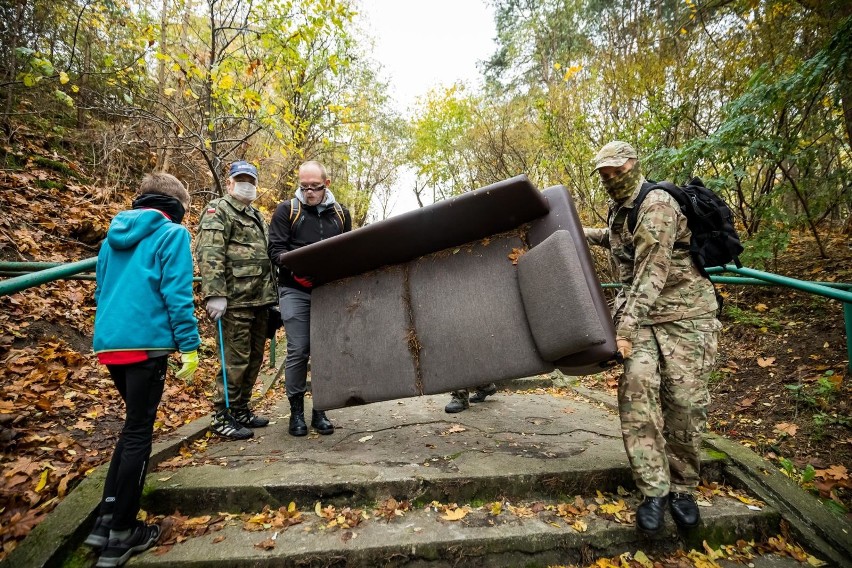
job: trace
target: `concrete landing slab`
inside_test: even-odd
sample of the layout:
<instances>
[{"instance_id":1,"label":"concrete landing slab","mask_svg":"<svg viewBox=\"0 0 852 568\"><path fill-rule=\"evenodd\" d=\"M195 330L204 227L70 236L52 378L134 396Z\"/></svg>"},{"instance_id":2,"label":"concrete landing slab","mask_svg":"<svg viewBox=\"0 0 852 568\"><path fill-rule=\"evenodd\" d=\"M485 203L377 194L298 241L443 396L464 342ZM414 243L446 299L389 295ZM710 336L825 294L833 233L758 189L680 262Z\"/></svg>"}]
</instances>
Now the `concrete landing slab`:
<instances>
[{"instance_id":1,"label":"concrete landing slab","mask_svg":"<svg viewBox=\"0 0 852 568\"><path fill-rule=\"evenodd\" d=\"M286 400L272 411L270 427L255 430L256 438L245 441L217 441L196 457L203 464L150 474L143 506L155 513L166 514L178 510L185 514L258 509L263 506L320 501L342 505L375 501L390 497L426 501L468 501L501 497L522 498L532 495L572 495L614 490L632 483L617 416L607 408L588 404L579 396L501 392L461 413L447 414L442 409L450 397L429 397L377 403L327 413L337 428L333 435L296 438L287 433L289 410ZM713 460L708 459L705 478L714 479Z\"/></svg>"}]
</instances>

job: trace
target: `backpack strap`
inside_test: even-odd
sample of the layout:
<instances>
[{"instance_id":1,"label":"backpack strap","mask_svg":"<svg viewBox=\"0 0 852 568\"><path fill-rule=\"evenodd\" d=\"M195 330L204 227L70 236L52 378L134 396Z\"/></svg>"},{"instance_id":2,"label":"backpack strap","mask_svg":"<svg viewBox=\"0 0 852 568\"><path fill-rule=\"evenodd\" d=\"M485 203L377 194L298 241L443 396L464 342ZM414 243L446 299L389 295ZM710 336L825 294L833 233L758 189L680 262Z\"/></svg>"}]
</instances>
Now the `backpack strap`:
<instances>
[{"instance_id":1,"label":"backpack strap","mask_svg":"<svg viewBox=\"0 0 852 568\"><path fill-rule=\"evenodd\" d=\"M341 234L345 231L345 218L343 210L341 205L335 201L333 204L333 208L335 212L337 221L339 222L339 228Z\"/></svg>"},{"instance_id":2,"label":"backpack strap","mask_svg":"<svg viewBox=\"0 0 852 568\"><path fill-rule=\"evenodd\" d=\"M291 226L291 236L294 235L296 230L304 219L302 212L302 206L301 201L294 197L290 202L290 211L289 218Z\"/></svg>"},{"instance_id":3,"label":"backpack strap","mask_svg":"<svg viewBox=\"0 0 852 568\"><path fill-rule=\"evenodd\" d=\"M636 226L638 221L638 215L640 206L650 192L659 189L665 191L676 200L682 212L685 214L689 205L687 197L679 187L672 183L667 181L659 182L647 182L643 183L639 194L634 201L633 206L627 217L628 228L631 234L635 233ZM690 243L680 243L676 242L674 248L690 250Z\"/></svg>"}]
</instances>

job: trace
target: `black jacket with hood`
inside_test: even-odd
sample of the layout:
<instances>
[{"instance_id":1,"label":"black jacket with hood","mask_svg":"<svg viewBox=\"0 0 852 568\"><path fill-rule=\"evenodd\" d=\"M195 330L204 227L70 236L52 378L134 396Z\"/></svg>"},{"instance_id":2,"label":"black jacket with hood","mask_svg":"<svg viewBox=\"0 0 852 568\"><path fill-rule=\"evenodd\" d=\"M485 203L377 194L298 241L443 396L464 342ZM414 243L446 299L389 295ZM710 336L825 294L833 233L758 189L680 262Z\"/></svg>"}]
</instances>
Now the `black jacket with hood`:
<instances>
[{"instance_id":1,"label":"black jacket with hood","mask_svg":"<svg viewBox=\"0 0 852 568\"><path fill-rule=\"evenodd\" d=\"M336 201L330 189L326 189L323 203L316 206L307 205L301 189L297 189L295 196L300 201L301 213L294 231L290 221L292 200L287 200L280 203L273 214L269 229L269 237L268 252L273 264L279 267L278 286L293 288L310 293L310 289L303 286L294 280L292 272L281 266L280 258L282 254L325 239L350 231L352 227L351 215L347 209L340 204L344 218L343 228L341 232L340 221L334 206ZM309 278L311 275L297 275Z\"/></svg>"}]
</instances>

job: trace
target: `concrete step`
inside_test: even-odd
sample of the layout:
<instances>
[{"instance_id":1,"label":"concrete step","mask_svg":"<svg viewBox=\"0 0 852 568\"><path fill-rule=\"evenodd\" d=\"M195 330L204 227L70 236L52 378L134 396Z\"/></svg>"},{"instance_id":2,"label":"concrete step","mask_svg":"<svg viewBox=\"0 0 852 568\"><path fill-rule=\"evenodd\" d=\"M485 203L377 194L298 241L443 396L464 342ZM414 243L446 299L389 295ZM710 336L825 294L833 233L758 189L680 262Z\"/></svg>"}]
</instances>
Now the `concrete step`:
<instances>
[{"instance_id":1,"label":"concrete step","mask_svg":"<svg viewBox=\"0 0 852 568\"><path fill-rule=\"evenodd\" d=\"M342 506L370 505L390 497L419 503L489 501L500 497L512 500L613 492L619 487L632 487L632 479L623 447L617 414L601 405L593 405L578 396L559 396L503 391L459 414L446 414L442 408L450 398L431 396L328 412L338 430L332 435L295 438L287 434L289 410L285 402L271 412L272 425L256 431L256 438L248 441L211 441L205 452L194 455L195 465L173 471L161 470L149 475L142 507L155 514L168 514L176 510L189 515L260 510L265 504L275 508L293 501L301 505L319 502ZM723 455L705 455L702 477L709 481L720 481Z\"/></svg>"},{"instance_id":2,"label":"concrete step","mask_svg":"<svg viewBox=\"0 0 852 568\"><path fill-rule=\"evenodd\" d=\"M302 512L302 522L284 529L271 528L255 532L244 530L242 518L233 518L220 530L147 552L132 561L131 566L207 567L322 566L373 567L377 566L414 567L439 566L504 567L588 564L596 558L616 556L624 552L641 550L649 554L667 553L681 548L702 550L702 540L710 544L733 543L738 539L759 540L778 533L779 515L771 510L753 511L737 500L716 496L710 506L702 507L703 523L698 529L678 533L668 517L665 529L657 536L645 537L635 529L629 515L626 523L619 523L594 513L568 519L558 516L555 502L538 502L539 512L529 517L517 516L505 506L496 516L490 505L474 508L461 520L451 521L441 518L446 514L433 507L420 507L388 521L373 516L352 528L328 527L328 522L310 510ZM578 520L586 524L581 533L570 526ZM629 509L635 509L639 499L627 497ZM263 542L274 545L271 549L257 547Z\"/></svg>"}]
</instances>

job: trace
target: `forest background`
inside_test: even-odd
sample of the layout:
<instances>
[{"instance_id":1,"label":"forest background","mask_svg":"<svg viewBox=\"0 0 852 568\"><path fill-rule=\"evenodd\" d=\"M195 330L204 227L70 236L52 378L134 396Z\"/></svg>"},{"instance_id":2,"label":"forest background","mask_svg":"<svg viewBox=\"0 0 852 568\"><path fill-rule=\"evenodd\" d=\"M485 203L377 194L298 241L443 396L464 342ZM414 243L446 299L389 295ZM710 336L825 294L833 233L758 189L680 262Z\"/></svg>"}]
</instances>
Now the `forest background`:
<instances>
[{"instance_id":1,"label":"forest background","mask_svg":"<svg viewBox=\"0 0 852 568\"><path fill-rule=\"evenodd\" d=\"M193 198L192 221L207 201L222 194L228 163L239 158L256 162L262 174L259 204L265 214L293 194L296 166L306 159L319 159L329 166L337 199L351 208L354 227L388 217L400 192L411 192L420 206L525 172L539 188L563 183L573 195L585 224L604 224L607 196L590 170L595 150L611 139L631 140L639 150L647 177L680 182L699 176L730 203L746 246L743 263L805 278L850 279L848 242L852 231L852 2L841 0L493 0L497 38L493 55L481 63L482 83L436 86L405 113L394 108L382 67L371 58L371 39L362 24L357 0L0 0L0 260L70 261L94 256L112 215L126 206L143 172L166 169L187 183ZM61 282L42 292L36 290L2 298L0 437L3 447L0 514L1 559L83 475L106 458L121 409L106 397L110 384L90 355L91 283ZM842 330L827 327L812 335L820 345L838 344L839 354L802 365L798 354L787 359L800 389L784 393L798 401L817 401L816 386L834 401L810 409L846 437L852 424L844 400ZM168 391L158 429L167 431L206 411L204 387ZM797 454L806 461L784 467L798 476L811 464L809 481L829 483L822 496L844 508L842 490L850 485L846 472L814 479L821 467L812 447ZM755 300L757 312L737 320L766 335L766 305ZM795 257L826 261L822 265L785 267L784 260L796 251L796 237L808 243ZM852 456L852 435L838 445L846 453L821 457L826 468ZM772 375L775 358L761 350L757 370ZM730 377L745 370L734 363L723 368ZM782 422L781 438L791 440L790 422ZM91 390L91 376L98 376L104 393ZM769 423L765 440L779 436ZM781 447L766 443L764 455Z\"/></svg>"},{"instance_id":2,"label":"forest background","mask_svg":"<svg viewBox=\"0 0 852 568\"><path fill-rule=\"evenodd\" d=\"M403 117L391 104L380 66L370 58L370 40L360 26L357 3L341 0L270 1L234 0L165 0L134 2L91 0L4 3L0 9L2 120L8 146L25 128L65 140L88 141L92 173L106 191L133 186L138 176L126 157L129 150L146 152L150 168L169 170L187 182L199 208L221 192L225 167L236 158L258 163L270 207L292 191L293 170L302 159L322 159L333 173L337 198L352 208L356 226L386 216L395 191L414 191L421 205L525 172L540 187L564 183L575 196L586 220L601 222L606 196L589 172L593 152L609 139L625 139L637 144L647 176L684 182L694 174L705 178L731 203L749 245L745 260L758 265L784 249L792 229L807 228L825 254L817 229L822 222L849 219L852 118L851 8L849 1L777 0L648 0L626 3L609 0L495 0L497 50L482 66L484 87L455 84L432 89ZM414 169L413 187L396 186L402 167Z\"/></svg>"}]
</instances>

